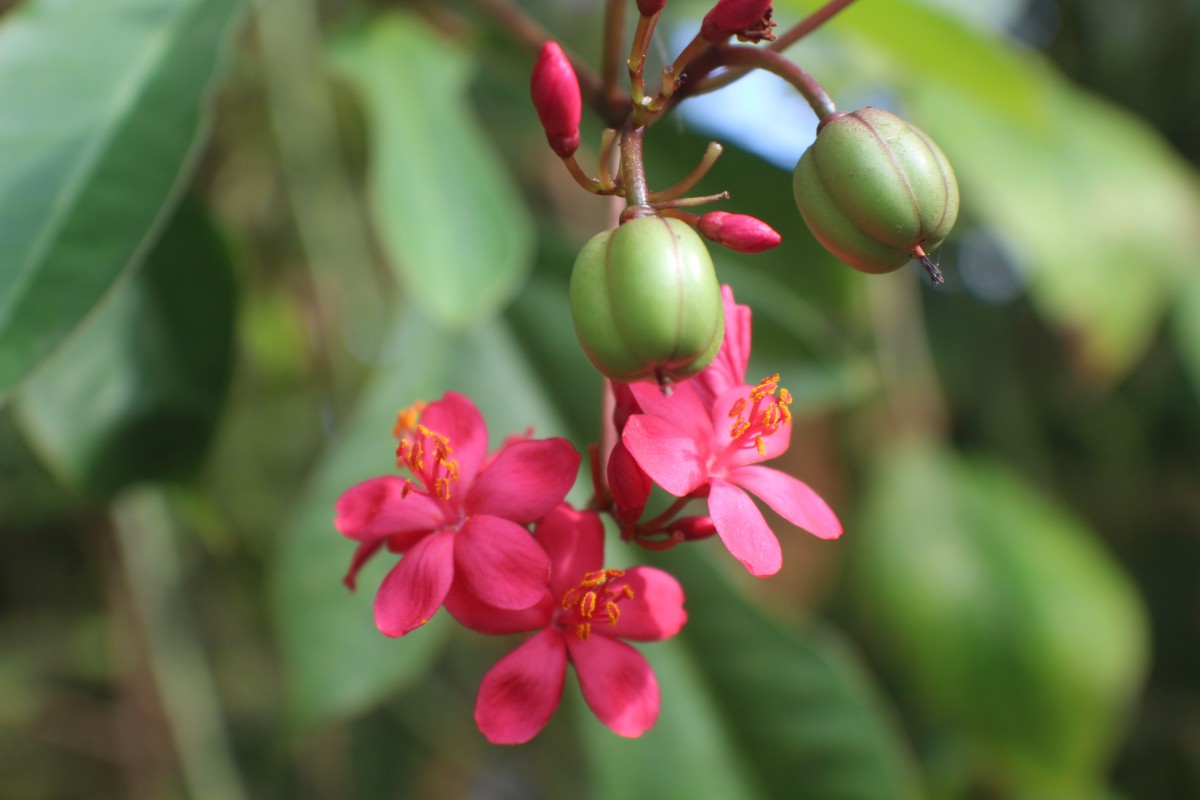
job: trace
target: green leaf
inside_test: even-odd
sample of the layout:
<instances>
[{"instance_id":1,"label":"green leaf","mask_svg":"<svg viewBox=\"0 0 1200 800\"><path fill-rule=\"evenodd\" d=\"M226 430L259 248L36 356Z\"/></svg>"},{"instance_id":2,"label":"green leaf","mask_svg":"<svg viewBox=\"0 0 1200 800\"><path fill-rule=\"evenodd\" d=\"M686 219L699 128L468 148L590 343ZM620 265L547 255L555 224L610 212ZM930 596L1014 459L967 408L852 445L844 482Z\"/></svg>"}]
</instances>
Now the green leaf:
<instances>
[{"instance_id":1,"label":"green leaf","mask_svg":"<svg viewBox=\"0 0 1200 800\"><path fill-rule=\"evenodd\" d=\"M803 787L803 796L833 800L897 800L922 796L910 755L856 656L832 630L814 620L796 627L773 618L733 588L725 571L693 545L674 549L662 564L685 585L689 620L679 639L642 648L654 666L663 694L663 709L656 727L635 742L594 734L586 749L594 761L598 796L649 797L790 797ZM585 732L599 724L585 723Z\"/></svg>"},{"instance_id":2,"label":"green leaf","mask_svg":"<svg viewBox=\"0 0 1200 800\"><path fill-rule=\"evenodd\" d=\"M849 9L834 19L826 30L856 57L850 60L874 86L899 92L903 108L894 108L930 134L950 157L959 178L965 220L975 218L1001 234L1030 273L1029 291L1042 314L1064 334L1083 374L1104 382L1123 375L1145 353L1179 280L1189 280L1200 243L1200 191L1193 168L1177 155L1149 125L1073 87L1040 57L921 3L892 0ZM792 10L814 7L814 2L788 2Z\"/></svg>"},{"instance_id":3,"label":"green leaf","mask_svg":"<svg viewBox=\"0 0 1200 800\"><path fill-rule=\"evenodd\" d=\"M976 754L977 777L1006 788L1006 796L1088 797L1103 785L1108 762L1145 671L1148 637L1142 606L1130 582L1081 523L1005 469L993 464L965 461L934 447L909 446L886 455L869 485L863 521L858 530L853 573L859 599L903 685L916 697L928 723Z\"/></svg>"},{"instance_id":4,"label":"green leaf","mask_svg":"<svg viewBox=\"0 0 1200 800\"><path fill-rule=\"evenodd\" d=\"M110 496L125 485L142 480L185 480L200 466L224 404L232 372L235 289L231 257L207 216L196 206L183 204L140 269L120 284L74 337L21 386L15 407L24 432L39 455L65 484L98 496Z\"/></svg>"},{"instance_id":5,"label":"green leaf","mask_svg":"<svg viewBox=\"0 0 1200 800\"><path fill-rule=\"evenodd\" d=\"M0 28L0 170L0 399L80 322L151 238L153 229L173 201L203 126L205 99L240 0L113 0L101 4L84 0L30 0L8 14Z\"/></svg>"},{"instance_id":6,"label":"green leaf","mask_svg":"<svg viewBox=\"0 0 1200 800\"><path fill-rule=\"evenodd\" d=\"M347 32L333 44L333 62L360 93L369 120L371 147L369 187L377 233L406 287L435 320L451 328L463 329L506 303L520 286L531 259L531 225L522 200L467 105L467 92L474 67L468 54L447 43L445 36L412 16L399 13L381 16L367 26Z\"/></svg>"}]
</instances>

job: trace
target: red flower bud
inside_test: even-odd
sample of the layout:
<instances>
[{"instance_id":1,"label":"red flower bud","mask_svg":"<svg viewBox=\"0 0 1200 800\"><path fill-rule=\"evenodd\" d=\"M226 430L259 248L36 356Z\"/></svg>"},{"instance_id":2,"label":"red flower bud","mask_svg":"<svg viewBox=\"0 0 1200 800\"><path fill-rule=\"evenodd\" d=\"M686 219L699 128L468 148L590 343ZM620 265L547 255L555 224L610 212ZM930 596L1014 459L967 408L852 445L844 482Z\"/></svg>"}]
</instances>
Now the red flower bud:
<instances>
[{"instance_id":1,"label":"red flower bud","mask_svg":"<svg viewBox=\"0 0 1200 800\"><path fill-rule=\"evenodd\" d=\"M670 532L681 534L684 540L693 541L711 537L716 531L715 525L709 517L696 516L681 518L670 524Z\"/></svg>"},{"instance_id":2,"label":"red flower bud","mask_svg":"<svg viewBox=\"0 0 1200 800\"><path fill-rule=\"evenodd\" d=\"M532 100L551 147L561 158L567 158L577 150L580 142L579 128L582 110L582 97L577 77L566 55L558 44L551 41L544 45L534 66L531 78L531 90Z\"/></svg>"},{"instance_id":3,"label":"red flower bud","mask_svg":"<svg viewBox=\"0 0 1200 800\"><path fill-rule=\"evenodd\" d=\"M698 223L698 229L706 238L738 252L747 253L758 253L772 248L781 243L781 236L766 223L752 216L715 211L702 215Z\"/></svg>"},{"instance_id":4,"label":"red flower bud","mask_svg":"<svg viewBox=\"0 0 1200 800\"><path fill-rule=\"evenodd\" d=\"M642 16L649 17L659 13L665 5L666 0L637 0L637 5L639 12Z\"/></svg>"},{"instance_id":5,"label":"red flower bud","mask_svg":"<svg viewBox=\"0 0 1200 800\"><path fill-rule=\"evenodd\" d=\"M620 522L633 524L641 517L652 488L652 481L633 458L622 442L618 441L610 454L607 467L607 477L615 508L615 515Z\"/></svg>"},{"instance_id":6,"label":"red flower bud","mask_svg":"<svg viewBox=\"0 0 1200 800\"><path fill-rule=\"evenodd\" d=\"M700 35L706 40L712 42L720 42L734 35L752 28L757 28L771 10L771 0L718 0L717 4L710 10L703 20Z\"/></svg>"}]
</instances>

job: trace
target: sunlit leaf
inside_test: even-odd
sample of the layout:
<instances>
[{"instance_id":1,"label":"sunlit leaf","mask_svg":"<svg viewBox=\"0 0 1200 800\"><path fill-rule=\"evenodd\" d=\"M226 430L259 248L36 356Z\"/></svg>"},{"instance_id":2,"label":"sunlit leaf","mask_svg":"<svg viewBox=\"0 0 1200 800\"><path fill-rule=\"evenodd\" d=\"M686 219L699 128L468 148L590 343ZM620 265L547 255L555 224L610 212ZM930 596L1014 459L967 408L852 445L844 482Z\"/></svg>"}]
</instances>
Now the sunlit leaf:
<instances>
[{"instance_id":1,"label":"sunlit leaf","mask_svg":"<svg viewBox=\"0 0 1200 800\"><path fill-rule=\"evenodd\" d=\"M367 26L347 32L334 43L333 62L359 91L369 121L371 146L369 187L377 233L405 285L436 321L462 330L508 301L523 279L531 257L531 227L525 207L486 136L470 113L466 96L474 66L469 55L446 41L445 35L410 15L395 14L380 17Z\"/></svg>"},{"instance_id":2,"label":"sunlit leaf","mask_svg":"<svg viewBox=\"0 0 1200 800\"><path fill-rule=\"evenodd\" d=\"M975 752L977 775L1017 796L1088 797L1104 784L1106 768L1143 675L1148 641L1142 606L1129 581L1081 523L1005 469L988 463L964 461L932 447L910 446L887 455L873 477L856 543L856 584L863 611L903 684L917 699L930 726Z\"/></svg>"},{"instance_id":3,"label":"sunlit leaf","mask_svg":"<svg viewBox=\"0 0 1200 800\"><path fill-rule=\"evenodd\" d=\"M135 481L186 479L200 466L224 404L233 365L234 278L230 255L208 218L195 206L184 204L143 264L117 287L77 334L58 350L18 391L16 408L27 438L58 477L70 486L104 497Z\"/></svg>"},{"instance_id":4,"label":"sunlit leaf","mask_svg":"<svg viewBox=\"0 0 1200 800\"><path fill-rule=\"evenodd\" d=\"M0 256L0 398L18 382L79 323L151 237L154 225L171 203L204 123L204 101L241 0L113 0L99 4L85 0L47 0L23 3L6 16L0 30Z\"/></svg>"}]
</instances>

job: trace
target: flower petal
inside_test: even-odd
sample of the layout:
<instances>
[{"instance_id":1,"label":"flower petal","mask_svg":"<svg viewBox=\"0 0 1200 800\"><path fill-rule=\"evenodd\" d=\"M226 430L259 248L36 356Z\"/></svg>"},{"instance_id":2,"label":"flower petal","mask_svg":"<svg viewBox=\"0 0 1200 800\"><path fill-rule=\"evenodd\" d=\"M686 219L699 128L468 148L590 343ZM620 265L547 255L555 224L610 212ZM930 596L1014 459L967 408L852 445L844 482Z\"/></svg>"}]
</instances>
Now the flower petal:
<instances>
[{"instance_id":1,"label":"flower petal","mask_svg":"<svg viewBox=\"0 0 1200 800\"><path fill-rule=\"evenodd\" d=\"M622 435L622 441L629 452L651 479L669 493L682 497L706 482L708 478L707 461L707 441L712 432L706 431L703 440L696 440L672 421L654 416L639 414L630 417Z\"/></svg>"},{"instance_id":2,"label":"flower petal","mask_svg":"<svg viewBox=\"0 0 1200 800\"><path fill-rule=\"evenodd\" d=\"M503 609L525 609L538 603L547 589L550 572L550 563L546 553L525 528L509 520L487 515L478 515L470 518L457 533L454 552L455 568L468 591L484 603Z\"/></svg>"},{"instance_id":3,"label":"flower petal","mask_svg":"<svg viewBox=\"0 0 1200 800\"><path fill-rule=\"evenodd\" d=\"M486 514L519 522L533 521L545 514L561 502L574 483L580 462L580 454L562 437L543 440L515 442L502 448L495 457L479 474L471 487L465 506L468 514Z\"/></svg>"},{"instance_id":4,"label":"flower petal","mask_svg":"<svg viewBox=\"0 0 1200 800\"><path fill-rule=\"evenodd\" d=\"M421 413L419 422L427 428L448 438L451 458L457 462L459 470L459 485L469 486L478 471L487 451L488 433L484 418L470 399L463 395L447 391L440 400L430 403Z\"/></svg>"},{"instance_id":5,"label":"flower petal","mask_svg":"<svg viewBox=\"0 0 1200 800\"><path fill-rule=\"evenodd\" d=\"M684 434L698 441L707 441L712 427L708 406L701 402L689 380L675 385L669 395L665 395L657 385L650 383L629 384L630 391L642 409L642 413L674 422Z\"/></svg>"},{"instance_id":6,"label":"flower petal","mask_svg":"<svg viewBox=\"0 0 1200 800\"><path fill-rule=\"evenodd\" d=\"M712 400L726 391L743 384L751 350L751 308L735 303L732 289L725 284L722 289L725 322L724 335L721 347L711 364L691 381L702 401L711 404Z\"/></svg>"},{"instance_id":7,"label":"flower petal","mask_svg":"<svg viewBox=\"0 0 1200 800\"><path fill-rule=\"evenodd\" d=\"M527 641L492 667L484 677L478 693L475 714L476 725L488 740L495 744L519 744L529 741L543 729L560 702L565 677L567 654L562 635L548 628Z\"/></svg>"},{"instance_id":8,"label":"flower petal","mask_svg":"<svg viewBox=\"0 0 1200 800\"><path fill-rule=\"evenodd\" d=\"M598 719L617 734L628 737L637 737L654 725L658 715L660 704L660 693L654 674L643 656L628 644L606 636L591 635L585 641L573 636L564 637L571 660L574 665L585 700Z\"/></svg>"},{"instance_id":9,"label":"flower petal","mask_svg":"<svg viewBox=\"0 0 1200 800\"><path fill-rule=\"evenodd\" d=\"M500 635L542 629L550 624L556 604L550 593L546 591L541 602L526 609L515 610L498 608L484 603L468 591L462 579L453 581L444 602L445 608L459 623L472 630L489 635Z\"/></svg>"},{"instance_id":10,"label":"flower petal","mask_svg":"<svg viewBox=\"0 0 1200 800\"><path fill-rule=\"evenodd\" d=\"M453 550L455 533L443 531L427 536L410 548L406 554L384 579L375 597L374 606L376 624L381 632L392 637L402 636L428 622L440 607L450 587L454 574Z\"/></svg>"},{"instance_id":11,"label":"flower petal","mask_svg":"<svg viewBox=\"0 0 1200 800\"><path fill-rule=\"evenodd\" d=\"M415 492L402 496L406 480L395 476L383 476L364 481L343 492L336 502L335 526L340 533L354 540L363 541L405 533L421 533L437 529L443 525L446 517L439 503L426 495Z\"/></svg>"},{"instance_id":12,"label":"flower petal","mask_svg":"<svg viewBox=\"0 0 1200 800\"><path fill-rule=\"evenodd\" d=\"M683 607L684 595L682 588L674 577L656 568L640 566L628 570L623 578L614 580L612 584L625 583L634 594L619 601L620 616L615 626L598 624L593 627L593 635L597 634L641 641L657 641L669 638L677 634L687 620L687 614Z\"/></svg>"},{"instance_id":13,"label":"flower petal","mask_svg":"<svg viewBox=\"0 0 1200 800\"><path fill-rule=\"evenodd\" d=\"M729 551L756 577L764 577L775 574L782 567L782 552L778 541L752 499L738 487L719 479L714 479L711 483L710 493L708 498L709 512L719 535Z\"/></svg>"},{"instance_id":14,"label":"flower petal","mask_svg":"<svg viewBox=\"0 0 1200 800\"><path fill-rule=\"evenodd\" d=\"M604 550L604 534L603 523L594 511L577 511L564 503L547 514L535 527L535 536L546 552L551 564L549 591L556 598L560 598L583 579L585 575L603 568Z\"/></svg>"},{"instance_id":15,"label":"flower petal","mask_svg":"<svg viewBox=\"0 0 1200 800\"><path fill-rule=\"evenodd\" d=\"M793 524L823 539L837 539L844 530L836 515L819 495L806 484L790 475L768 467L744 466L730 472L727 476L728 480L749 491L760 498L777 513Z\"/></svg>"}]
</instances>

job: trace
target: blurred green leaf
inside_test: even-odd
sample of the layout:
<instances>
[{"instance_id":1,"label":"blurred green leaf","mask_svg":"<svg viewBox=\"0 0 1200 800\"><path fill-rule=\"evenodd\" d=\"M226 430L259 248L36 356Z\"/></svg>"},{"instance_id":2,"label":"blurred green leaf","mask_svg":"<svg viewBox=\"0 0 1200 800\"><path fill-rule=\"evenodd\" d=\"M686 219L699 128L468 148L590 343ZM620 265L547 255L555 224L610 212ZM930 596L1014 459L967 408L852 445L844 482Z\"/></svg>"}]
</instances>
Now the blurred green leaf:
<instances>
[{"instance_id":1,"label":"blurred green leaf","mask_svg":"<svg viewBox=\"0 0 1200 800\"><path fill-rule=\"evenodd\" d=\"M908 446L886 455L871 481L856 542L854 578L864 614L906 687L918 698L929 723L976 753L981 778L1006 789L1003 796L1088 798L1104 785L1107 766L1144 673L1148 636L1141 603L1128 579L1097 544L1089 531L1052 502L998 465L960 460L932 446Z\"/></svg>"},{"instance_id":2,"label":"blurred green leaf","mask_svg":"<svg viewBox=\"0 0 1200 800\"><path fill-rule=\"evenodd\" d=\"M834 800L897 800L922 796L915 766L882 701L855 655L830 629L814 620L796 628L774 619L736 590L723 570L695 546L674 549L661 564L684 583L689 620L679 640L645 646L663 691L663 710L656 727L634 743L604 732L593 735L587 750L594 760L598 796L647 797L794 797L803 788L802 796ZM589 720L584 733L601 726Z\"/></svg>"},{"instance_id":3,"label":"blurred green leaf","mask_svg":"<svg viewBox=\"0 0 1200 800\"><path fill-rule=\"evenodd\" d=\"M931 135L951 157L961 185L964 213L997 229L1030 271L1030 293L1042 312L1064 335L1085 375L1108 381L1125 373L1144 354L1179 280L1200 281L1194 270L1195 254L1200 248L1200 192L1194 172L1147 124L1073 87L1037 55L921 3L890 0L850 8L830 24L827 35L838 36L859 56L853 64L880 85L880 93L898 91L905 107L896 109ZM794 0L786 4L797 11L817 4Z\"/></svg>"},{"instance_id":4,"label":"blurred green leaf","mask_svg":"<svg viewBox=\"0 0 1200 800\"><path fill-rule=\"evenodd\" d=\"M348 31L333 43L332 61L360 93L369 120L371 145L369 186L377 233L406 286L437 322L461 330L506 303L520 286L531 259L532 230L523 202L466 103L473 66L470 54L447 43L445 36L409 14L382 15L366 26Z\"/></svg>"},{"instance_id":5,"label":"blurred green leaf","mask_svg":"<svg viewBox=\"0 0 1200 800\"><path fill-rule=\"evenodd\" d=\"M0 188L0 399L82 320L149 239L154 226L172 202L181 176L187 172L204 118L204 102L240 0L111 0L102 4L83 0L43 0L23 3L6 16L0 30Z\"/></svg>"},{"instance_id":6,"label":"blurred green leaf","mask_svg":"<svg viewBox=\"0 0 1200 800\"><path fill-rule=\"evenodd\" d=\"M235 289L231 256L206 215L196 206L184 203L142 266L117 287L78 333L24 383L17 395L16 411L24 432L39 455L63 483L96 495L107 496L138 480L185 480L200 466L224 404L232 371Z\"/></svg>"}]
</instances>

